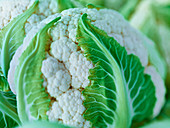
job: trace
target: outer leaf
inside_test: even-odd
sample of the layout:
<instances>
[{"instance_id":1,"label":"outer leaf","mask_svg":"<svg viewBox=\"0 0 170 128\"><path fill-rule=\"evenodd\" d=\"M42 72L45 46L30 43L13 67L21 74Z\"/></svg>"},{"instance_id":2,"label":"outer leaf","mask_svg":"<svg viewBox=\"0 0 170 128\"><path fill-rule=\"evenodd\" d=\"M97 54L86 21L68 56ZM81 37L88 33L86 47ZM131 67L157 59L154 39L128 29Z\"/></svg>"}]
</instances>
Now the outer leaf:
<instances>
[{"instance_id":1,"label":"outer leaf","mask_svg":"<svg viewBox=\"0 0 170 128\"><path fill-rule=\"evenodd\" d=\"M39 128L37 127L42 128L72 128L74 127L70 127L56 122L52 122L42 121L44 122L40 121L35 121L37 122L28 122L23 125L24 126L17 127L20 128Z\"/></svg>"},{"instance_id":2,"label":"outer leaf","mask_svg":"<svg viewBox=\"0 0 170 128\"><path fill-rule=\"evenodd\" d=\"M19 59L19 64L16 69L15 76L15 82L17 93L17 101L18 113L21 120L21 122L25 122L29 120L36 119L36 120L41 119L45 120L47 119L46 112L48 110L50 99L49 100L48 95L45 91L44 87L42 86L43 82L42 74L41 71L42 61L45 59L46 51L49 50L50 41L50 37L48 31L60 18L60 17L52 21L37 33L30 43L30 44L24 52Z\"/></svg>"},{"instance_id":3,"label":"outer leaf","mask_svg":"<svg viewBox=\"0 0 170 128\"><path fill-rule=\"evenodd\" d=\"M16 99L15 95L11 92L0 92L0 121L1 123L0 128L11 128L19 124L20 124L20 122L19 118L17 114L16 103Z\"/></svg>"},{"instance_id":4,"label":"outer leaf","mask_svg":"<svg viewBox=\"0 0 170 128\"><path fill-rule=\"evenodd\" d=\"M128 55L124 47L120 46L118 42L111 37L110 37L103 31L92 25L87 18L87 14L84 14L79 21L78 28L78 33L77 38L80 46L84 49L86 57L94 63L95 68L90 70L89 80L91 80L91 85L85 88L83 92L82 92L85 98L84 105L87 109L84 114L84 118L90 121L94 127L98 127L123 128L130 127L132 121L140 121L148 117L152 114L156 99L155 96L155 88L151 80L150 76L144 74L144 69L141 64L139 58L134 55Z\"/></svg>"},{"instance_id":5,"label":"outer leaf","mask_svg":"<svg viewBox=\"0 0 170 128\"><path fill-rule=\"evenodd\" d=\"M27 20L33 13L37 8L39 1L40 0L36 0L32 6L26 11L22 14L17 17L13 20L5 27L0 32L0 42L1 60L1 65L2 71L5 77L7 77L7 75L9 67L10 62L15 52L18 48L23 42L23 40L25 36L24 25Z\"/></svg>"}]
</instances>

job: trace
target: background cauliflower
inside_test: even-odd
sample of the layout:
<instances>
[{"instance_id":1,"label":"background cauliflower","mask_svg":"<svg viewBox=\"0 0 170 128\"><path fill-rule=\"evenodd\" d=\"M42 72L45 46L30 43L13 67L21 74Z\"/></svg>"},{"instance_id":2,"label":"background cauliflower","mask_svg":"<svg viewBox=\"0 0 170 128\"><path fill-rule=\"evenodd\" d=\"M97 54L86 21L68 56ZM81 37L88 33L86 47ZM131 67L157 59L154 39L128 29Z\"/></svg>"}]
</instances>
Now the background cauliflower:
<instances>
[{"instance_id":1,"label":"background cauliflower","mask_svg":"<svg viewBox=\"0 0 170 128\"><path fill-rule=\"evenodd\" d=\"M15 18L19 15L26 11L34 2L36 0L1 0L0 3L0 30ZM30 17L25 24L25 30L26 34L33 26L35 26L41 21L46 18L50 15L57 13L57 2L54 0L39 0L39 3L38 8Z\"/></svg>"},{"instance_id":2,"label":"background cauliflower","mask_svg":"<svg viewBox=\"0 0 170 128\"><path fill-rule=\"evenodd\" d=\"M21 60L19 59L26 50L34 36L50 21L54 19L59 16L62 16L58 23L51 29L50 33L52 42L50 46L50 49L46 51L46 56L42 63L41 71L43 75L43 84L51 100L51 105L50 109L46 113L50 121L59 121L71 126L82 127L90 127L91 123L85 119L84 119L83 115L86 109L83 103L84 101L84 97L81 92L90 84L89 75L90 75L89 70L95 67L93 63L84 56L84 50L78 44L77 38L76 38L79 20L84 13L87 13L88 17L91 21L91 23L100 29L105 31L108 35L115 38L119 42L121 46L125 47L128 54L133 54L139 57L141 63L144 68L145 66L145 72L151 76L154 84L156 88L156 96L157 100L155 105L154 110L153 116L156 116L160 111L164 103L165 90L164 83L162 79L159 74L154 67L155 66L150 65L147 48L145 47L144 42L148 42L143 35L129 25L120 14L115 11L106 9L86 9L88 8L80 9L76 8L63 11L61 14L57 14L49 17L41 22L30 30L24 40L24 42L16 52L10 64L10 68L8 78L10 85L15 93L15 86L14 73L16 76L16 70L17 66ZM161 92L158 90L161 88Z\"/></svg>"}]
</instances>

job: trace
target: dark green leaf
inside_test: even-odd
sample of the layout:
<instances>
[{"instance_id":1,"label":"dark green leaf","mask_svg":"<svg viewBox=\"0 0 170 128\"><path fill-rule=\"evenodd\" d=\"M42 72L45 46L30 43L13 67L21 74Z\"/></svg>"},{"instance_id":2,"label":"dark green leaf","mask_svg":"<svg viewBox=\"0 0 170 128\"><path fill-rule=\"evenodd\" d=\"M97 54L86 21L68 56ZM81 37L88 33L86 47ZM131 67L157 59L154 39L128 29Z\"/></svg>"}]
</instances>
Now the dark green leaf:
<instances>
[{"instance_id":1,"label":"dark green leaf","mask_svg":"<svg viewBox=\"0 0 170 128\"><path fill-rule=\"evenodd\" d=\"M130 127L132 121L141 121L151 116L152 115L156 100L155 93L155 88L152 81L150 76L144 74L144 68L141 64L139 58L134 55L128 55L124 47L120 46L118 42L111 37L110 37L103 31L94 26L90 22L87 18L87 14L85 14L79 19L77 39L81 48L83 49L86 57L94 63L95 68L90 70L90 74L89 79L91 82L90 86L86 87L83 92L82 92L85 98L84 105L87 109L84 114L84 118L90 121L94 127L108 127L123 128Z\"/></svg>"}]
</instances>

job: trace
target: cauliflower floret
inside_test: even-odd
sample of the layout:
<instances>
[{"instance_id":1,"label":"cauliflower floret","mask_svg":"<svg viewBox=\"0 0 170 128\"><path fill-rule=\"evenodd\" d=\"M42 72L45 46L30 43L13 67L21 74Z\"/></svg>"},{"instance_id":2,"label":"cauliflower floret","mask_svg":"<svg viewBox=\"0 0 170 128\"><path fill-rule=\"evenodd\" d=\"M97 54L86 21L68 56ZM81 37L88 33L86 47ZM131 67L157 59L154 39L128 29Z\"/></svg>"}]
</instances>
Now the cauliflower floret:
<instances>
[{"instance_id":1,"label":"cauliflower floret","mask_svg":"<svg viewBox=\"0 0 170 128\"><path fill-rule=\"evenodd\" d=\"M47 57L47 59L43 61L41 70L47 80L47 85L48 85L47 88L48 93L53 97L57 98L58 95L62 94L62 93L67 91L70 87L71 82L69 81L71 81L71 77L67 70L65 68L63 64L58 62L57 60L52 57ZM45 82L46 84L46 81L44 81ZM49 66L50 64L50 68Z\"/></svg>"},{"instance_id":2,"label":"cauliflower floret","mask_svg":"<svg viewBox=\"0 0 170 128\"><path fill-rule=\"evenodd\" d=\"M155 67L151 66L145 68L145 73L150 75L153 82L156 88L156 95L157 101L154 109L153 116L154 117L158 115L161 109L165 102L165 98L166 90L164 86L164 83L161 77L156 70Z\"/></svg>"},{"instance_id":3,"label":"cauliflower floret","mask_svg":"<svg viewBox=\"0 0 170 128\"><path fill-rule=\"evenodd\" d=\"M41 70L45 77L48 78L49 78L55 75L58 70L63 69L64 69L64 65L63 64L58 62L57 60L52 57L49 56L46 60L43 61Z\"/></svg>"},{"instance_id":4,"label":"cauliflower floret","mask_svg":"<svg viewBox=\"0 0 170 128\"><path fill-rule=\"evenodd\" d=\"M65 93L58 97L56 102L53 103L51 108L47 113L48 117L49 115L49 120L52 121L62 120L63 123L69 125L77 127L90 127L90 123L84 119L82 115L85 110L85 108L82 103L83 101L83 97L80 91L79 90L71 89L73 90L69 90Z\"/></svg>"},{"instance_id":5,"label":"cauliflower floret","mask_svg":"<svg viewBox=\"0 0 170 128\"><path fill-rule=\"evenodd\" d=\"M89 69L92 69L93 67L92 63L85 58L82 53L78 52L73 52L75 53L72 53L69 59L69 69L70 73L72 76L72 86L75 88L82 88L80 87L86 88L84 87L88 86L89 82L88 78L89 74Z\"/></svg>"},{"instance_id":6,"label":"cauliflower floret","mask_svg":"<svg viewBox=\"0 0 170 128\"><path fill-rule=\"evenodd\" d=\"M66 37L62 37L64 38L59 38L61 39L57 40L51 44L51 54L57 59L61 61L66 62L68 61L72 52L77 51L77 45L69 39Z\"/></svg>"},{"instance_id":7,"label":"cauliflower floret","mask_svg":"<svg viewBox=\"0 0 170 128\"><path fill-rule=\"evenodd\" d=\"M64 92L66 92L70 87L71 81L71 77L69 73L67 73L69 72L65 70L63 71L64 70L60 70L56 72L55 76L51 77L47 79L48 83L47 90L48 92L51 96L56 98Z\"/></svg>"}]
</instances>

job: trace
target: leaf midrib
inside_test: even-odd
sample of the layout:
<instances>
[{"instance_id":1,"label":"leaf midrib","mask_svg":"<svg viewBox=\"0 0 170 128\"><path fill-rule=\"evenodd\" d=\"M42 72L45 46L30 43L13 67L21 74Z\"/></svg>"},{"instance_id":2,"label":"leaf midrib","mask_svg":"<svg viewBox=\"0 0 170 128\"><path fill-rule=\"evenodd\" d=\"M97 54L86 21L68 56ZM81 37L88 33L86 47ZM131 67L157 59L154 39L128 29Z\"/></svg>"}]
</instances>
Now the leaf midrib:
<instances>
[{"instance_id":1,"label":"leaf midrib","mask_svg":"<svg viewBox=\"0 0 170 128\"><path fill-rule=\"evenodd\" d=\"M90 31L88 30L83 22L82 18L81 20L83 27L88 34L89 32L89 34L96 43L98 47L102 50L112 66L111 68L114 73L116 73L115 78L109 74L110 76L116 84L117 94L116 96L118 105L115 114L116 112L115 118L116 122L109 126L111 128L116 127L114 128L119 128L120 126L125 128L130 126L131 124L132 117L131 114L131 110L128 102L129 100L126 86L126 82L121 71L119 66L116 61L111 54L104 45L102 45L95 35ZM123 123L121 122L124 121Z\"/></svg>"},{"instance_id":2,"label":"leaf midrib","mask_svg":"<svg viewBox=\"0 0 170 128\"><path fill-rule=\"evenodd\" d=\"M22 103L28 102L26 101L26 97L24 96L27 96L23 93L25 93L23 86L20 86L25 84L23 84L23 79L20 78L23 78L22 75L23 77L27 68L26 67L29 62L29 60L33 58L34 54L36 54L36 50L38 49L39 45L39 41L40 33L38 33L36 37L36 45L34 49L30 54L30 55L27 56L22 65L20 69L17 81L18 84L16 85L21 85L16 89L21 93L18 93L17 98L20 102L17 102L18 110L22 112L20 112L19 112L19 116L20 116L23 118L21 118L22 120L20 121L24 122L29 120L26 108L27 103L26 105ZM25 115L24 118L23 117L23 115ZM23 91L20 91L21 90ZM20 114L21 113L21 116Z\"/></svg>"}]
</instances>

